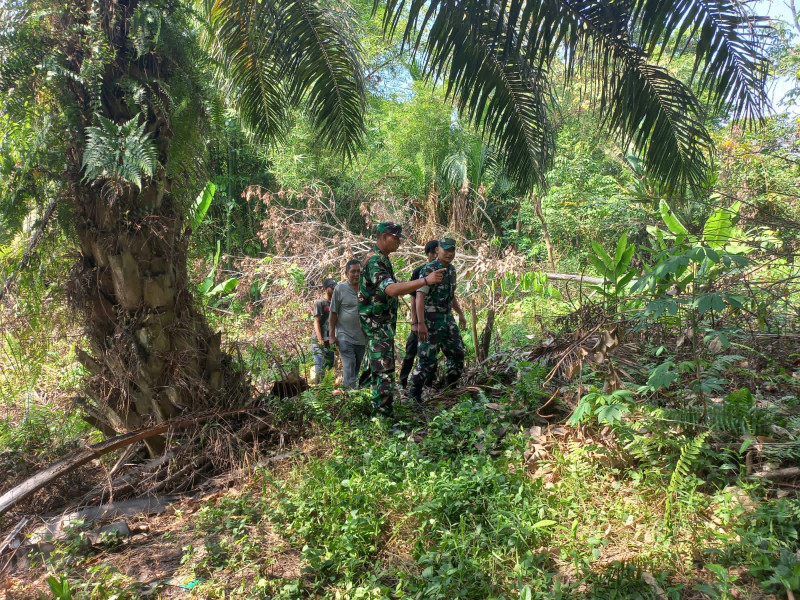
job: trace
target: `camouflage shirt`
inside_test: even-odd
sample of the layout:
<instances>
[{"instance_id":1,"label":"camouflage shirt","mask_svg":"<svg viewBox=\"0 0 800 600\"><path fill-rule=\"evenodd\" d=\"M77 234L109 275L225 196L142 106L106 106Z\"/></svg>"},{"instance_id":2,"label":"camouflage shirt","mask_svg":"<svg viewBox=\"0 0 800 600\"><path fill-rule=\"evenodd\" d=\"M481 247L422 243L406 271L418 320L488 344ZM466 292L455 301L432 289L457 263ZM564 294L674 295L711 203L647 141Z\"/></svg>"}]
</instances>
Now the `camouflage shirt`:
<instances>
[{"instance_id":1,"label":"camouflage shirt","mask_svg":"<svg viewBox=\"0 0 800 600\"><path fill-rule=\"evenodd\" d=\"M395 327L398 309L398 298L389 296L385 291L388 286L396 282L395 275L389 257L381 253L377 247L373 245L373 252L367 260L362 269L359 281L359 311L362 327L368 336L372 337L371 333L377 325L389 323L393 327Z\"/></svg>"},{"instance_id":2,"label":"camouflage shirt","mask_svg":"<svg viewBox=\"0 0 800 600\"><path fill-rule=\"evenodd\" d=\"M447 268L440 283L430 286L423 286L419 291L425 293L425 313L448 313L451 311L457 285L457 279L455 267L451 263ZM444 268L444 265L437 259L425 265L418 276L423 277L439 269Z\"/></svg>"}]
</instances>

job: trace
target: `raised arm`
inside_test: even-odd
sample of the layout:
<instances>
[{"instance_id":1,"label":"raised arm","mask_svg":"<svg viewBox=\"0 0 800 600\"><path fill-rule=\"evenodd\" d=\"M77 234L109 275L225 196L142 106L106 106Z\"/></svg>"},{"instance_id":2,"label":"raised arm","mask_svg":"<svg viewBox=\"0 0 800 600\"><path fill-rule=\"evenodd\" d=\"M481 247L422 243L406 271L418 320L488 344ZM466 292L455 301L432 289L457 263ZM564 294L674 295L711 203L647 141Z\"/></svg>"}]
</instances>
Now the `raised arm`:
<instances>
[{"instance_id":1,"label":"raised arm","mask_svg":"<svg viewBox=\"0 0 800 600\"><path fill-rule=\"evenodd\" d=\"M446 269L442 268L428 274L424 277L407 282L396 282L389 285L385 288L386 294L392 297L406 295L418 290L422 287L428 285L433 285L441 282Z\"/></svg>"}]
</instances>

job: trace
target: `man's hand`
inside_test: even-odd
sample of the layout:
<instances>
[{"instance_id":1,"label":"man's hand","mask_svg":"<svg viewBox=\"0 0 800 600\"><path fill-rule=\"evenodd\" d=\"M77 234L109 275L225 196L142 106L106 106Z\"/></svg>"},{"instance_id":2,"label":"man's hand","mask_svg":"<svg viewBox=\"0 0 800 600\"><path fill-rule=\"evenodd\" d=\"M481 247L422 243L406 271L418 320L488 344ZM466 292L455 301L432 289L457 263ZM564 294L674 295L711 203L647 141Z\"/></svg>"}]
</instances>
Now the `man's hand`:
<instances>
[{"instance_id":1,"label":"man's hand","mask_svg":"<svg viewBox=\"0 0 800 600\"><path fill-rule=\"evenodd\" d=\"M442 268L428 274L424 278L427 285L433 285L437 284L441 282L444 274L447 270L446 268Z\"/></svg>"},{"instance_id":2,"label":"man's hand","mask_svg":"<svg viewBox=\"0 0 800 600\"><path fill-rule=\"evenodd\" d=\"M463 312L462 312L457 316L459 317L458 324L460 329L466 329L466 321L465 316Z\"/></svg>"},{"instance_id":3,"label":"man's hand","mask_svg":"<svg viewBox=\"0 0 800 600\"><path fill-rule=\"evenodd\" d=\"M428 329L425 323L418 323L416 327L417 327L417 337L420 342L426 342L428 339Z\"/></svg>"},{"instance_id":4,"label":"man's hand","mask_svg":"<svg viewBox=\"0 0 800 600\"><path fill-rule=\"evenodd\" d=\"M332 333L330 336L330 344L333 345L338 345L338 339L336 335Z\"/></svg>"}]
</instances>

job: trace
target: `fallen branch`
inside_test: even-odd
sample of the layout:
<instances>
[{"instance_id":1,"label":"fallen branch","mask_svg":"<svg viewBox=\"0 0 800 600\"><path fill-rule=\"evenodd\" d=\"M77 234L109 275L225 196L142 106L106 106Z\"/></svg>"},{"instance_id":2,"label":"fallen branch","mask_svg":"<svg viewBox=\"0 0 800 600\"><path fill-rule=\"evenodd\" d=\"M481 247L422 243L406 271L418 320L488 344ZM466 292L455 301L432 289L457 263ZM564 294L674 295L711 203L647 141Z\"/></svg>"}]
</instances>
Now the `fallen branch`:
<instances>
[{"instance_id":1,"label":"fallen branch","mask_svg":"<svg viewBox=\"0 0 800 600\"><path fill-rule=\"evenodd\" d=\"M602 285L606 281L602 278L580 275L547 272L546 275L549 280L587 283L594 285Z\"/></svg>"},{"instance_id":2,"label":"fallen branch","mask_svg":"<svg viewBox=\"0 0 800 600\"><path fill-rule=\"evenodd\" d=\"M4 539L2 543L0 543L0 555L2 555L6 548L10 546L29 521L29 517L23 517Z\"/></svg>"},{"instance_id":3,"label":"fallen branch","mask_svg":"<svg viewBox=\"0 0 800 600\"><path fill-rule=\"evenodd\" d=\"M763 471L751 474L751 477L764 479L772 481L772 480L787 479L794 477L800 477L800 467L789 467L787 468L777 469L769 471Z\"/></svg>"},{"instance_id":4,"label":"fallen branch","mask_svg":"<svg viewBox=\"0 0 800 600\"><path fill-rule=\"evenodd\" d=\"M261 408L251 408L222 412L205 413L194 417L186 417L164 422L154 426L114 437L76 452L70 456L55 463L34 475L0 496L0 517L18 503L62 476L68 474L81 466L106 454L144 440L161 435L169 431L184 428L204 421L229 415L257 410Z\"/></svg>"}]
</instances>

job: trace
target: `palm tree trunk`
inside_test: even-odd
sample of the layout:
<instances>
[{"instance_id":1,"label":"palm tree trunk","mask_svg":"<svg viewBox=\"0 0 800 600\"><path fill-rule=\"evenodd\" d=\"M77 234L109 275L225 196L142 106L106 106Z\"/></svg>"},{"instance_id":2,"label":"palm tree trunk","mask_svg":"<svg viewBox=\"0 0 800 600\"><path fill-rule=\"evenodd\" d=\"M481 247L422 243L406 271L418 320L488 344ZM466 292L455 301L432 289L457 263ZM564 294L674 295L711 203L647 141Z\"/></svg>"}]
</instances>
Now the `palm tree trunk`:
<instances>
[{"instance_id":1,"label":"palm tree trunk","mask_svg":"<svg viewBox=\"0 0 800 600\"><path fill-rule=\"evenodd\" d=\"M532 197L536 214L540 222L547 252L549 268L553 271L555 270L555 264L553 248L547 224L543 212L541 198L538 194L533 194Z\"/></svg>"},{"instance_id":2,"label":"palm tree trunk","mask_svg":"<svg viewBox=\"0 0 800 600\"><path fill-rule=\"evenodd\" d=\"M197 311L189 288L186 262L187 236L181 232L182 215L165 191L165 181L157 181L139 191L128 187L110 207L103 185L74 185L74 211L81 253L71 272L70 297L74 308L83 313L89 348L78 351L79 359L89 372L87 392L92 401L89 409L109 428L121 433L176 416L182 411L223 404L222 389L226 388L225 404L229 406L247 395L246 382L220 350L221 335L210 330L203 315ZM131 205L148 207L139 218L130 218L119 209ZM151 442L151 451L159 452L159 444Z\"/></svg>"},{"instance_id":3,"label":"palm tree trunk","mask_svg":"<svg viewBox=\"0 0 800 600\"><path fill-rule=\"evenodd\" d=\"M106 432L122 433L173 417L185 410L234 405L249 395L248 383L220 348L221 335L212 331L203 315L196 308L189 286L187 263L188 236L180 194L173 193L173 184L165 170L173 135L169 114L149 108L143 110L148 131L158 150L159 166L155 176L142 181L141 187L111 176L85 181L82 160L87 127L92 124L97 112L118 124L132 119L131 105L121 94L120 79L146 80L155 71L166 85L175 74L170 72L169 63L155 52L136 58L126 41L129 21L138 2L132 0L104 6L106 34L116 51L116 60L108 64L102 84L100 108L87 100L87 91L77 82L72 89L82 116L72 136L74 142L69 157L69 174L80 255L70 272L69 295L73 308L83 317L88 345L78 350L79 360L89 372L86 390L90 400L84 404L88 419ZM163 440L149 439L151 454L163 450Z\"/></svg>"}]
</instances>

